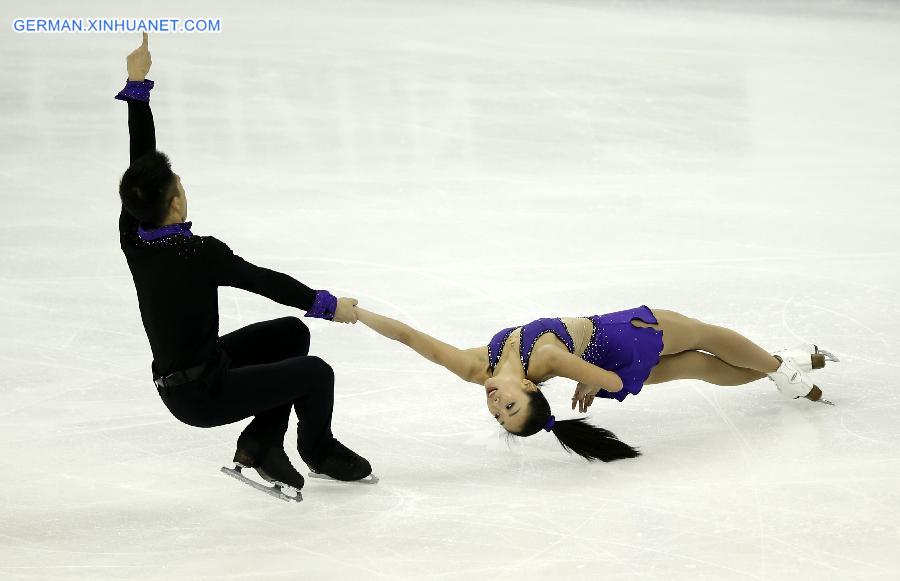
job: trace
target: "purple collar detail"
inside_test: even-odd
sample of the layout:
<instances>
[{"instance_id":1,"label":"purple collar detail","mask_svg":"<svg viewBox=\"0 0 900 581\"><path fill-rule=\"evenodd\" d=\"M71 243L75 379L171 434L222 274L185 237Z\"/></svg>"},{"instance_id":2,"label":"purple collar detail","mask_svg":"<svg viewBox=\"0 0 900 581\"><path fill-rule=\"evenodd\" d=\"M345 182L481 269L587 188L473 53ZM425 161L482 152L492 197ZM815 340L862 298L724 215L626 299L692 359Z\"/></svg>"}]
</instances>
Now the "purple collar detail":
<instances>
[{"instance_id":1,"label":"purple collar detail","mask_svg":"<svg viewBox=\"0 0 900 581\"><path fill-rule=\"evenodd\" d=\"M510 327L500 331L493 336L488 345L488 366L491 373L493 373L495 367L499 361L500 356L507 340L511 334L515 327Z\"/></svg>"},{"instance_id":2,"label":"purple collar detail","mask_svg":"<svg viewBox=\"0 0 900 581\"><path fill-rule=\"evenodd\" d=\"M140 238L145 241L153 241L171 235L181 235L187 237L193 236L190 230L192 223L191 221L181 223L171 224L162 227L146 230L139 224L137 231Z\"/></svg>"}]
</instances>

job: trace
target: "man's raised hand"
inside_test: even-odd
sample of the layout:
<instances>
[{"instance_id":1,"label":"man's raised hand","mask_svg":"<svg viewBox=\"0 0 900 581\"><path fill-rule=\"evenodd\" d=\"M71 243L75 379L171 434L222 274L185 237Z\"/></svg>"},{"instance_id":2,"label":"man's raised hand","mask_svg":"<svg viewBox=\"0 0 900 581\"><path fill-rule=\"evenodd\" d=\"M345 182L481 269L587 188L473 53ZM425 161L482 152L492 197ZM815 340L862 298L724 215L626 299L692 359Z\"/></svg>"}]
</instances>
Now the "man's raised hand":
<instances>
[{"instance_id":1,"label":"man's raised hand","mask_svg":"<svg viewBox=\"0 0 900 581\"><path fill-rule=\"evenodd\" d=\"M148 34L144 31L142 44L127 56L128 81L143 81L150 69L152 62L148 46Z\"/></svg>"}]
</instances>

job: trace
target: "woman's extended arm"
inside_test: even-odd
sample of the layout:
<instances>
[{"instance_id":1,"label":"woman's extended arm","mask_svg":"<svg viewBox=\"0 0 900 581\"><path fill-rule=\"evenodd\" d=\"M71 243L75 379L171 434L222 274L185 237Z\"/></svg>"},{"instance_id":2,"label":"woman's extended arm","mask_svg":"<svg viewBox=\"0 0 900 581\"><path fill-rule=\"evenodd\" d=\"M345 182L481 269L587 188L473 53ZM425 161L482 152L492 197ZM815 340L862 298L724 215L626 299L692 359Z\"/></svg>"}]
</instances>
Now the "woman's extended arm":
<instances>
[{"instance_id":1,"label":"woman's extended arm","mask_svg":"<svg viewBox=\"0 0 900 581\"><path fill-rule=\"evenodd\" d=\"M446 368L464 380L478 384L479 359L473 352L460 349L442 342L399 321L380 315L357 306L358 320L376 332L386 337L400 342L408 346L427 359Z\"/></svg>"}]
</instances>

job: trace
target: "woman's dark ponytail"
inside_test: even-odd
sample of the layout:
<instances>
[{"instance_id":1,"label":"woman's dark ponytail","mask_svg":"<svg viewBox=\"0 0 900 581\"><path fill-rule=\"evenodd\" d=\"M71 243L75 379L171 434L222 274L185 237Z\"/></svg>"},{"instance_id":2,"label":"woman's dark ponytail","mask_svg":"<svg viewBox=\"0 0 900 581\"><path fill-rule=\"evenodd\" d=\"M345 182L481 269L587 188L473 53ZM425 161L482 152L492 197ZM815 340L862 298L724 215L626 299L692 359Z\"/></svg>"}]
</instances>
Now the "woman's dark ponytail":
<instances>
[{"instance_id":1,"label":"woman's dark ponytail","mask_svg":"<svg viewBox=\"0 0 900 581\"><path fill-rule=\"evenodd\" d=\"M611 431L592 425L582 418L556 421L551 430L558 440L562 447L568 451L573 452L589 460L599 459L605 462L626 458L632 458L641 455L638 450L621 441Z\"/></svg>"},{"instance_id":2,"label":"woman's dark ponytail","mask_svg":"<svg viewBox=\"0 0 900 581\"><path fill-rule=\"evenodd\" d=\"M557 438L562 447L568 451L573 452L589 460L601 460L605 462L627 458L633 458L641 455L638 450L619 440L614 433L591 424L582 418L550 422L550 429ZM551 416L550 406L545 397L540 391L529 392L530 406L530 415L521 432L515 435L529 436L539 432L547 426Z\"/></svg>"}]
</instances>

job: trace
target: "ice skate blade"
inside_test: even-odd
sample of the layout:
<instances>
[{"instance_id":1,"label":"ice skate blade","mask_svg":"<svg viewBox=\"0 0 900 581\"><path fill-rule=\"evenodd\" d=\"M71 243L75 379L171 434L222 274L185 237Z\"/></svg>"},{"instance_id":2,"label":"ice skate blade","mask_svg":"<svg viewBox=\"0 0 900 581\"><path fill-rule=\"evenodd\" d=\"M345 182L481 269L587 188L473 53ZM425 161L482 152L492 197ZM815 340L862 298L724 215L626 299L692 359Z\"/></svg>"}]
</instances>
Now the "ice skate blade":
<instances>
[{"instance_id":1,"label":"ice skate blade","mask_svg":"<svg viewBox=\"0 0 900 581\"><path fill-rule=\"evenodd\" d=\"M828 400L822 398L823 393L822 393L821 389L814 385L812 390L810 392L805 398L813 402L818 403L822 403L828 405L835 405Z\"/></svg>"},{"instance_id":2,"label":"ice skate blade","mask_svg":"<svg viewBox=\"0 0 900 581\"><path fill-rule=\"evenodd\" d=\"M222 467L221 471L226 474L258 490L276 498L289 502L302 502L302 492L277 481L272 481L273 486L267 486L250 479L245 476L241 473L241 468L248 468L238 463L234 468ZM296 494L293 496L283 493L283 489L294 490Z\"/></svg>"},{"instance_id":3,"label":"ice skate blade","mask_svg":"<svg viewBox=\"0 0 900 581\"><path fill-rule=\"evenodd\" d=\"M353 481L344 481L335 479L327 475L310 471L308 475L311 478L339 483L356 484L366 484L371 485L379 482L379 478L372 474L362 479Z\"/></svg>"},{"instance_id":4,"label":"ice skate blade","mask_svg":"<svg viewBox=\"0 0 900 581\"><path fill-rule=\"evenodd\" d=\"M834 354L827 350L823 349L817 347L817 354L823 355L827 361L836 362L841 361Z\"/></svg>"}]
</instances>

